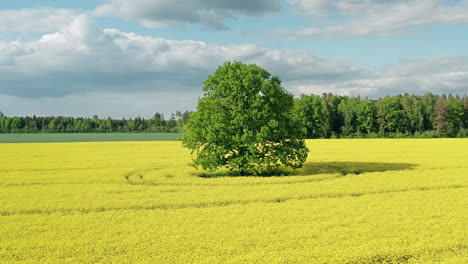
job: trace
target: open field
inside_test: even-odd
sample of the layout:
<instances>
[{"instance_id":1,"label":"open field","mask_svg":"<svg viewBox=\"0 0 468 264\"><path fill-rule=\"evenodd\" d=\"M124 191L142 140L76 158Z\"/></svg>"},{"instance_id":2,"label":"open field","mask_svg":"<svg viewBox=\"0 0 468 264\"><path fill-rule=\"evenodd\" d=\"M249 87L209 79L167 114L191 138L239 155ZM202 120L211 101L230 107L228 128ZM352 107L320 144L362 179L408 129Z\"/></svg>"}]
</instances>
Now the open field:
<instances>
[{"instance_id":1,"label":"open field","mask_svg":"<svg viewBox=\"0 0 468 264\"><path fill-rule=\"evenodd\" d=\"M468 256L468 209L468 139L359 139L355 140L309 140L310 155L305 167L289 176L275 177L222 177L224 173L202 174L187 166L190 160L189 152L181 147L181 142L118 142L27 144L0 144L0 263L306 263L466 263Z\"/></svg>"},{"instance_id":2,"label":"open field","mask_svg":"<svg viewBox=\"0 0 468 264\"><path fill-rule=\"evenodd\" d=\"M176 141L180 134L168 133L57 133L38 133L36 134L0 134L0 143L39 143L62 142L94 142L117 141Z\"/></svg>"}]
</instances>

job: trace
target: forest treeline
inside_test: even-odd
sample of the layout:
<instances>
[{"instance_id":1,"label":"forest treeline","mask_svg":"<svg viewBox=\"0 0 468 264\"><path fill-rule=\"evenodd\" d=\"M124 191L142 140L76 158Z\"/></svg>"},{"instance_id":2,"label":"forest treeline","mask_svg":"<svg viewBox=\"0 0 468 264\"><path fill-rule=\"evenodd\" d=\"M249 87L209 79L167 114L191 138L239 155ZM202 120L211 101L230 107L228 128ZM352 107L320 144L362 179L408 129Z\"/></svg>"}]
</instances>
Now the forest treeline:
<instances>
[{"instance_id":1,"label":"forest treeline","mask_svg":"<svg viewBox=\"0 0 468 264\"><path fill-rule=\"evenodd\" d=\"M468 97L427 94L422 96L405 94L396 96L388 96L374 100L366 98L341 96L331 94L313 95L303 95L296 100L294 116L302 122L308 138L363 138L386 137L468 137Z\"/></svg>"},{"instance_id":2,"label":"forest treeline","mask_svg":"<svg viewBox=\"0 0 468 264\"><path fill-rule=\"evenodd\" d=\"M366 98L341 96L328 93L320 95L303 95L299 98L295 99L294 118L299 119L308 138L361 138L394 137L468 137L468 96L436 95L429 93L422 96L405 94L396 96L387 96L376 100ZM96 116L92 118L70 117L5 117L0 111L0 133L98 133L133 132L181 133L190 116L190 112L177 112L167 119L160 113L156 113L153 118L147 119L138 117L133 119L101 119Z\"/></svg>"},{"instance_id":3,"label":"forest treeline","mask_svg":"<svg viewBox=\"0 0 468 264\"><path fill-rule=\"evenodd\" d=\"M109 117L105 119L100 119L96 114L93 118L71 117L65 117L61 116L55 117L5 117L0 111L0 133L131 133L140 133L144 132L157 133L181 133L183 126L187 123L190 113L189 111L181 112L178 111L168 119L165 119L163 114L158 112L154 114L153 118L147 119L139 117L127 119L113 119Z\"/></svg>"}]
</instances>

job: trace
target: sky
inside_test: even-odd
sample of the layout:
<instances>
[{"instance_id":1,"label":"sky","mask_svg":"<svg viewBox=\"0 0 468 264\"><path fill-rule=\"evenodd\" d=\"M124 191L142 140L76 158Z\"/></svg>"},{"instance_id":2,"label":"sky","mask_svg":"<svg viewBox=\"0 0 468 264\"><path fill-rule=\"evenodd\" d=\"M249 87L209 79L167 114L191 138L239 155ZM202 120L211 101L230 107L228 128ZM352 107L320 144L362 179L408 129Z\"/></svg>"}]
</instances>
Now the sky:
<instances>
[{"instance_id":1,"label":"sky","mask_svg":"<svg viewBox=\"0 0 468 264\"><path fill-rule=\"evenodd\" d=\"M281 78L283 86L294 95L327 93L374 98L405 93L422 94L427 92L464 95L468 94L468 0L185 0L1 0L0 5L0 109L6 116L81 116L90 117L96 114L102 117L127 118L139 116L147 118L158 112L169 114L176 111L195 110L204 80L226 61L239 61L256 64Z\"/></svg>"}]
</instances>

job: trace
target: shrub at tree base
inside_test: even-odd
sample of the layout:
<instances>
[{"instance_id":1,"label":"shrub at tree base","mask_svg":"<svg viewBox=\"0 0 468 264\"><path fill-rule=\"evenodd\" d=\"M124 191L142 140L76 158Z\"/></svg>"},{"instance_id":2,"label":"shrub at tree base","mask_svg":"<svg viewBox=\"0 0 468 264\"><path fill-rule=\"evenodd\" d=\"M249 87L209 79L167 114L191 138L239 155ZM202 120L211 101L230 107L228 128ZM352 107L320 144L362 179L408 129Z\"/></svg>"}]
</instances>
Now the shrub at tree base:
<instances>
[{"instance_id":1,"label":"shrub at tree base","mask_svg":"<svg viewBox=\"0 0 468 264\"><path fill-rule=\"evenodd\" d=\"M204 95L198 102L197 111L193 114L184 129L184 133L182 137L183 145L191 150L196 156L193 161L193 165L211 171L221 167L225 167L242 175L252 174L257 175L277 171L280 167L301 168L307 157L308 150L304 142L304 133L299 123L291 118L294 102L293 96L282 87L280 79L261 68L255 65L247 65L240 62L228 62L218 68L214 73L205 80L203 89Z\"/></svg>"}]
</instances>

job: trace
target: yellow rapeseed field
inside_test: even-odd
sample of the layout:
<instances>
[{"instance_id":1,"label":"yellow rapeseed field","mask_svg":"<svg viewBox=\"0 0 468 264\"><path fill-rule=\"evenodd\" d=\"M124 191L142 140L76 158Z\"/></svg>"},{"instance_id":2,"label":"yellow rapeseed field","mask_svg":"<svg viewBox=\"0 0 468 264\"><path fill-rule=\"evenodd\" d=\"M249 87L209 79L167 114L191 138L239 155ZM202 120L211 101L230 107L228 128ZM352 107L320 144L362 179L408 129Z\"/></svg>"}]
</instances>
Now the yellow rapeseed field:
<instances>
[{"instance_id":1,"label":"yellow rapeseed field","mask_svg":"<svg viewBox=\"0 0 468 264\"><path fill-rule=\"evenodd\" d=\"M311 140L307 142L311 152L304 168L287 176L273 177L223 177L227 173L202 173L188 166L191 154L177 142L40 143L36 144L0 144L0 263L357 263L468 263L468 192L468 139L358 139L354 140Z\"/></svg>"}]
</instances>

